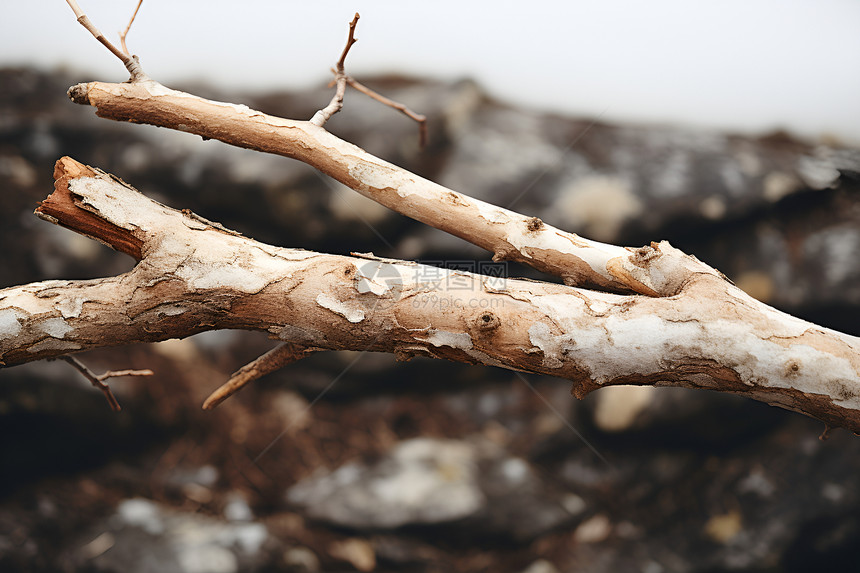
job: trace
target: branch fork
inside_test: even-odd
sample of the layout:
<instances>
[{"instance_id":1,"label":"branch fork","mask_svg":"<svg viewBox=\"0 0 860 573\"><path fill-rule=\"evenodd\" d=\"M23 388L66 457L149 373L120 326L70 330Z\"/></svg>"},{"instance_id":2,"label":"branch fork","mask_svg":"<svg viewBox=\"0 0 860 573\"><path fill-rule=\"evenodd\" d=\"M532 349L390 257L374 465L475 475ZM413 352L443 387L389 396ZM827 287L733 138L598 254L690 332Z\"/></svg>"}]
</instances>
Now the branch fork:
<instances>
[{"instance_id":1,"label":"branch fork","mask_svg":"<svg viewBox=\"0 0 860 573\"><path fill-rule=\"evenodd\" d=\"M154 374L152 370L147 369L141 370L131 370L109 371L100 374L96 374L76 358L68 355L57 356L56 359L65 361L82 374L93 386L102 391L112 410L116 412L121 411L121 406L113 394L110 387L104 382L111 378L130 376L151 376Z\"/></svg>"},{"instance_id":2,"label":"branch fork","mask_svg":"<svg viewBox=\"0 0 860 573\"><path fill-rule=\"evenodd\" d=\"M393 210L460 237L493 253L494 260L515 260L564 279L564 285L507 278L501 286L495 278L440 269L466 275L472 290L452 292L444 283L421 281L420 265L403 261L374 261L385 266L385 276L400 277L396 288L374 282L365 259L273 247L242 237L204 219L153 202L114 177L66 158L57 161L55 191L36 211L43 218L98 239L136 258L141 263L124 275L91 281L49 281L0 290L0 367L106 346L188 336L205 330L234 328L263 331L284 344L242 368L206 401L209 409L252 380L313 352L340 349L388 352L402 358L420 355L563 377L572 381L575 396L613 384L672 385L737 393L815 417L829 425L860 432L860 340L786 315L744 294L716 270L664 242L633 249L592 241L524 215L477 200L414 175L330 134L316 121L291 120L170 90L150 80L119 84L92 82L77 88L77 102L93 106L100 117L177 129L238 146L298 159ZM342 104L343 62L354 40L355 17L337 70L338 92L326 110ZM468 298L475 307L452 304Z\"/></svg>"},{"instance_id":3,"label":"branch fork","mask_svg":"<svg viewBox=\"0 0 860 573\"><path fill-rule=\"evenodd\" d=\"M68 4L74 12L78 22L123 63L130 75L130 82L141 82L149 80L148 76L144 73L137 57L130 55L126 47L125 38L136 16L142 2L142 0L140 0L128 25L125 31L120 34L123 50L119 49L106 38L91 21L83 11L75 0L66 0Z\"/></svg>"}]
</instances>

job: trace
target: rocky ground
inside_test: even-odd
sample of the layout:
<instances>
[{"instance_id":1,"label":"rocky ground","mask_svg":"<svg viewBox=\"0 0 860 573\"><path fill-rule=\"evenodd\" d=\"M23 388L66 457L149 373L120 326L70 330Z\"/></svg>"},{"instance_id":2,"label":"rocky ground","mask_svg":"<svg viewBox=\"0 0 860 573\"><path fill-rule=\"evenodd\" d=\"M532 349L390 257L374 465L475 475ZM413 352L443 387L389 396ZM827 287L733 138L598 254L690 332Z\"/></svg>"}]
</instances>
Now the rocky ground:
<instances>
[{"instance_id":1,"label":"rocky ground","mask_svg":"<svg viewBox=\"0 0 860 573\"><path fill-rule=\"evenodd\" d=\"M183 340L88 353L80 358L95 369L152 368L155 377L113 382L124 412L112 413L100 395L64 363L33 364L0 371L0 480L0 571L216 572L267 571L719 572L850 570L860 535L860 439L841 430L820 442L821 423L735 396L667 388L609 388L576 402L564 381L420 359L398 364L388 355L337 353L312 357L259 381L211 412L200 411L201 401L233 371L271 346L261 334L221 331ZM421 151L413 122L353 92L329 126L333 132L394 163L473 196L532 215L592 238L634 246L663 238L717 267L753 295L785 311L860 336L860 151L837 144L801 142L782 132L756 138L668 127L616 125L518 110L492 99L472 82L447 83L383 78L369 83L429 117L430 143ZM0 288L49 278L86 278L122 273L133 261L94 242L35 219L31 210L51 191L53 162L63 154L107 170L173 207L189 209L267 243L333 252L372 251L377 255L478 267L489 253L386 210L296 162L160 129L107 122L65 98L67 86L96 77L8 68L0 75ZM204 86L172 86L289 117L309 117L331 97L324 89L261 95L218 93ZM527 269L510 265L507 274L542 278Z\"/></svg>"}]
</instances>

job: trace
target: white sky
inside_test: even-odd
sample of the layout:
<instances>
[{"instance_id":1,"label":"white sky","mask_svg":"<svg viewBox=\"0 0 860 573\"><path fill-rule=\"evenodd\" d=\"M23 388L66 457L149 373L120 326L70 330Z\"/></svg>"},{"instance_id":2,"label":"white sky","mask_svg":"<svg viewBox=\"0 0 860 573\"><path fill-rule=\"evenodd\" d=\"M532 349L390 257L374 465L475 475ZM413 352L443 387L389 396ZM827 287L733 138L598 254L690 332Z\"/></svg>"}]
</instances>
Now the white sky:
<instances>
[{"instance_id":1,"label":"white sky","mask_svg":"<svg viewBox=\"0 0 860 573\"><path fill-rule=\"evenodd\" d=\"M370 0L298 1L250 0L145 0L128 40L149 75L168 85L180 79L202 79L227 88L291 88L322 82L342 49L349 19L356 10L362 15L347 70L355 76L391 71L451 79L473 77L496 98L534 108L590 115L603 114L601 119L696 125L752 132L784 127L804 136L833 135L860 145L860 0L648 0L476 2L438 0L423 2ZM125 80L124 67L77 23L65 0L6 0L0 24L0 66L33 63L49 67L65 65L91 73L80 80ZM112 41L127 22L137 0L78 0L85 12Z\"/></svg>"}]
</instances>

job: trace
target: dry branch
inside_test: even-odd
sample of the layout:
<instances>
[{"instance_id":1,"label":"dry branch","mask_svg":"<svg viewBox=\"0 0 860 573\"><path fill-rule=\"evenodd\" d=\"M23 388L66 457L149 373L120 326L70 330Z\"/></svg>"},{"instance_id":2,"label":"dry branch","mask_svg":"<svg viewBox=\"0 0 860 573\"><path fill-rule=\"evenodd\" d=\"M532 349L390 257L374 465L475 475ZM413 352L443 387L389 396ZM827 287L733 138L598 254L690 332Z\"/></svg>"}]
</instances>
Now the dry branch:
<instances>
[{"instance_id":1,"label":"dry branch","mask_svg":"<svg viewBox=\"0 0 860 573\"><path fill-rule=\"evenodd\" d=\"M343 106L343 99L345 94L347 79L345 72L345 60L351 47L357 40L354 36L355 28L360 17L359 13L355 13L353 20L349 23L349 32L346 44L336 65L335 72L335 76L336 92L329 104L324 108L316 112L309 122L315 125L321 127L335 114L339 112Z\"/></svg>"},{"instance_id":2,"label":"dry branch","mask_svg":"<svg viewBox=\"0 0 860 573\"><path fill-rule=\"evenodd\" d=\"M167 88L145 77L126 55L112 48L133 74L125 84L87 83L68 90L73 101L94 106L101 117L167 127L235 145L298 159L391 209L491 250L496 260L514 260L563 278L566 285L494 278L397 261L340 256L273 247L250 240L186 211L179 212L146 198L116 178L66 158L57 163L55 192L36 209L39 216L101 241L139 260L133 271L120 276L88 281L49 281L0 290L0 366L9 366L92 348L188 336L205 330L234 328L264 331L286 344L246 366L206 402L210 407L256 377L312 351L344 349L390 352L405 360L420 355L558 376L573 380L573 393L581 397L593 389L612 384L676 385L742 394L860 432L860 340L783 314L747 296L712 268L662 242L636 249L598 243L554 228L541 221L470 198L387 163L326 132L319 121L298 121L270 116L239 105L211 101ZM343 61L354 40L355 17L337 69L338 91L327 110L342 105ZM77 8L78 20L107 46L112 47Z\"/></svg>"},{"instance_id":3,"label":"dry branch","mask_svg":"<svg viewBox=\"0 0 860 573\"><path fill-rule=\"evenodd\" d=\"M143 81L148 79L146 75L143 71L136 56L129 55L125 47L125 34L128 30L121 36L124 50L120 50L110 42L92 22L79 6L75 0L66 0L73 11L79 23L124 64L130 75L130 78L134 81ZM130 27L132 22L129 22L129 29ZM136 16L137 10L134 11Z\"/></svg>"},{"instance_id":4,"label":"dry branch","mask_svg":"<svg viewBox=\"0 0 860 573\"><path fill-rule=\"evenodd\" d=\"M570 378L577 397L608 384L655 384L705 388L741 394L819 418L831 426L860 430L860 340L787 316L751 298L712 272L693 275L678 295L667 297L610 294L548 283L496 278L402 262L332 255L269 246L238 235L186 211L177 211L148 199L114 177L66 158L58 162L49 220L86 233L118 248L139 243L140 262L126 275L86 281L48 281L0 290L0 364L8 366L93 348L182 337L206 330L233 328L265 331L280 341L315 350L352 349L391 352L403 360L420 355ZM660 261L664 247L671 257L674 249L657 243L650 261ZM104 221L94 226L93 216Z\"/></svg>"},{"instance_id":5,"label":"dry branch","mask_svg":"<svg viewBox=\"0 0 860 573\"><path fill-rule=\"evenodd\" d=\"M249 383L263 376L299 360L315 350L289 343L283 343L243 367L232 375L229 380L215 391L204 401L203 409L209 410L214 408Z\"/></svg>"},{"instance_id":6,"label":"dry branch","mask_svg":"<svg viewBox=\"0 0 860 573\"><path fill-rule=\"evenodd\" d=\"M322 127L335 114L343 108L343 101L347 85L375 100L400 112L419 124L419 147L424 147L427 140L427 132L426 117L413 111L403 104L386 97L365 86L346 74L345 69L345 60L352 46L358 41L354 36L356 27L360 17L359 13L356 13L349 25L349 32L346 44L336 65L332 70L335 76L332 83L336 88L336 92L329 104L324 108L317 111L309 123Z\"/></svg>"},{"instance_id":7,"label":"dry branch","mask_svg":"<svg viewBox=\"0 0 860 573\"><path fill-rule=\"evenodd\" d=\"M428 136L427 133L427 118L423 114L419 114L402 104L384 96L362 84L351 77L347 75L346 80L347 85L375 100L402 113L417 123L419 127L419 147L423 148L426 144Z\"/></svg>"},{"instance_id":8,"label":"dry branch","mask_svg":"<svg viewBox=\"0 0 860 573\"><path fill-rule=\"evenodd\" d=\"M137 5L124 31L120 33L120 39L123 53L130 57L130 53L127 46L126 42L126 38L132 26L140 8L143 0L139 0Z\"/></svg>"},{"instance_id":9,"label":"dry branch","mask_svg":"<svg viewBox=\"0 0 860 573\"><path fill-rule=\"evenodd\" d=\"M108 371L101 374L94 374L88 367L72 356L65 355L57 357L58 360L62 360L68 363L85 377L91 384L102 392L112 409L117 412L121 411L121 407L108 385L104 383L107 379L128 376L151 376L155 373L149 369L141 370L132 370Z\"/></svg>"},{"instance_id":10,"label":"dry branch","mask_svg":"<svg viewBox=\"0 0 860 573\"><path fill-rule=\"evenodd\" d=\"M653 245L634 249L597 242L560 230L541 221L470 197L439 185L380 159L308 122L271 116L244 106L213 101L170 89L152 80L120 84L95 82L73 86L69 91L70 98L77 103L92 105L100 117L171 128L242 147L285 156L303 161L360 193L395 211L464 239L493 253L494 260L513 260L563 278L566 284L622 292L636 292L652 296L670 296L675 294L696 274L718 275L717 271L665 244L657 251Z\"/></svg>"}]
</instances>

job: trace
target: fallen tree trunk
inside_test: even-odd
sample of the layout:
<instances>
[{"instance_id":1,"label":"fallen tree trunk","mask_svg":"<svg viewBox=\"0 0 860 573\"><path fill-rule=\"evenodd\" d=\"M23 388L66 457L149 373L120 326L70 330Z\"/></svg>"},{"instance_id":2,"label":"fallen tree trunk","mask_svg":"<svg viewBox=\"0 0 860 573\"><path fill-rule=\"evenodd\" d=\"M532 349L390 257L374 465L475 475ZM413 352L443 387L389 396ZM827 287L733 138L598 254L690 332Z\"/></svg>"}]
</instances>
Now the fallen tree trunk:
<instances>
[{"instance_id":1,"label":"fallen tree trunk","mask_svg":"<svg viewBox=\"0 0 860 573\"><path fill-rule=\"evenodd\" d=\"M595 388L616 384L673 385L737 393L819 418L829 425L860 432L860 340L793 318L749 297L714 272L692 273L674 296L622 295L548 283L492 277L367 256L346 257L270 246L249 239L186 211L177 211L146 198L115 177L64 158L57 162L55 192L36 209L39 216L104 242L140 261L133 270L120 276L84 281L48 281L0 290L0 365L9 366L94 348L188 336L201 331L229 328L259 330L291 345L291 352L347 349L392 352L400 359L425 356L558 376L573 380L573 393L580 397ZM658 274L662 258L696 261L661 242L637 251L645 276Z\"/></svg>"}]
</instances>

